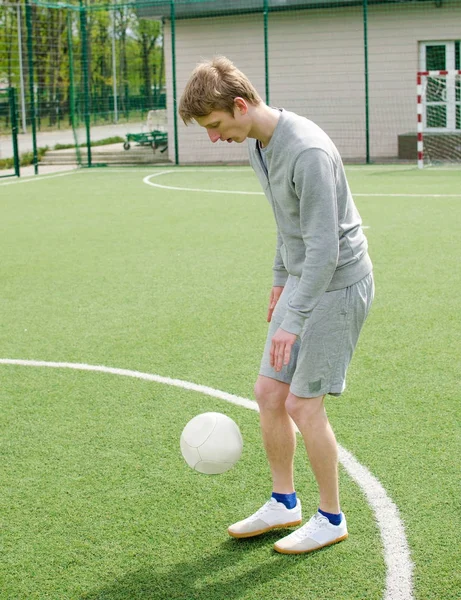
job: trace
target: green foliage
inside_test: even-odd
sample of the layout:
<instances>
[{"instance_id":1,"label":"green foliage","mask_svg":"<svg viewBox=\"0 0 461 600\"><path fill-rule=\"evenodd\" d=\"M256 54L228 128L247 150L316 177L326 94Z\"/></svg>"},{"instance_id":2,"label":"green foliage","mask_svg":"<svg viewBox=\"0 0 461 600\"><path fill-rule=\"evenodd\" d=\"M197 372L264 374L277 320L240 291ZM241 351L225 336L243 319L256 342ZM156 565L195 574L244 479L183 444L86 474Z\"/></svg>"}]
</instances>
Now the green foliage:
<instances>
[{"instance_id":1,"label":"green foliage","mask_svg":"<svg viewBox=\"0 0 461 600\"><path fill-rule=\"evenodd\" d=\"M113 144L118 143L123 143L126 139L119 136L114 136L112 137L106 138L99 140L91 142L90 146L100 146ZM58 144L60 143L54 145L54 150L60 150L73 148L76 146L73 144ZM78 147L87 147L87 143L81 143Z\"/></svg>"},{"instance_id":2,"label":"green foliage","mask_svg":"<svg viewBox=\"0 0 461 600\"><path fill-rule=\"evenodd\" d=\"M118 104L120 112L125 114L137 108L144 112L156 107L163 98L165 81L162 27L160 22L140 21L133 5L119 5L111 10L108 6L102 10L88 10L86 14L88 44L82 56L82 47L80 13L66 8L32 5L33 45L36 113L43 126L55 126L64 120L68 120L71 107L70 90L73 85L77 118L81 119L84 108L84 73L88 71L92 113L110 113L113 109L114 81L113 58L115 54ZM10 86L20 87L20 50L18 44L18 16L16 5L4 3L0 5L0 84L4 82ZM21 24L22 42L22 57L25 65L28 51L24 9L22 12ZM8 116L5 112L1 118L8 130ZM27 91L29 72L25 68L24 75ZM73 58L71 67L68 60L71 52Z\"/></svg>"},{"instance_id":3,"label":"green foliage","mask_svg":"<svg viewBox=\"0 0 461 600\"><path fill-rule=\"evenodd\" d=\"M34 159L32 150L31 152L22 153L20 156L20 166L28 166L33 164ZM4 159L0 159L0 170L5 170L14 168L14 158L6 158ZM47 146L37 148L37 154L38 160L39 162L50 148Z\"/></svg>"},{"instance_id":4,"label":"green foliage","mask_svg":"<svg viewBox=\"0 0 461 600\"><path fill-rule=\"evenodd\" d=\"M113 136L111 137L91 142L91 146L101 146L119 143L123 143L126 139L119 136ZM20 154L20 166L28 166L33 164L33 151ZM4 159L0 159L0 170L12 169L14 166L14 158L6 158ZM60 150L74 148L75 144L55 144L53 148L55 150ZM37 148L37 152L38 160L40 161L49 149L49 146ZM83 143L78 145L81 147L86 147L87 143Z\"/></svg>"}]
</instances>

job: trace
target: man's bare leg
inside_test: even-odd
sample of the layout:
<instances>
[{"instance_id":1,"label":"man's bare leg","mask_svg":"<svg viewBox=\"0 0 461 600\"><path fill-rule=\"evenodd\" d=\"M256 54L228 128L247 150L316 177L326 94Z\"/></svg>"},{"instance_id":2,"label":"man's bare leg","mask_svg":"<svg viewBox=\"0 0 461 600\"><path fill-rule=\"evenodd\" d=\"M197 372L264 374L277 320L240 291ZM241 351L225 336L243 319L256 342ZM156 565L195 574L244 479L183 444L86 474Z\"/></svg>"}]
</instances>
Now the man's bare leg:
<instances>
[{"instance_id":1,"label":"man's bare leg","mask_svg":"<svg viewBox=\"0 0 461 600\"><path fill-rule=\"evenodd\" d=\"M264 376L259 376L255 388L255 393L260 410L260 418L263 440L272 475L273 483L272 491L281 494L290 494L294 493L293 470L293 461L296 443L295 427L285 408L285 404L289 390L289 385ZM275 501L272 497L256 513L232 525L227 530L232 537L241 538L256 536L276 528L283 528L300 525L302 521L301 504L298 499L294 508L288 508L284 502Z\"/></svg>"},{"instance_id":2,"label":"man's bare leg","mask_svg":"<svg viewBox=\"0 0 461 600\"><path fill-rule=\"evenodd\" d=\"M289 394L289 385L264 376L259 375L255 387L255 394L260 410L260 421L264 445L271 470L273 482L273 491L284 494L294 493L293 468L293 462L296 445L295 427L285 407L285 403Z\"/></svg>"},{"instance_id":3,"label":"man's bare leg","mask_svg":"<svg viewBox=\"0 0 461 600\"><path fill-rule=\"evenodd\" d=\"M324 405L324 396L313 398L301 398L289 393L286 403L287 412L295 422L303 437L310 463L319 488L320 500L319 507L325 512L339 514L340 510L338 476L338 452L336 438L328 420Z\"/></svg>"},{"instance_id":4,"label":"man's bare leg","mask_svg":"<svg viewBox=\"0 0 461 600\"><path fill-rule=\"evenodd\" d=\"M290 393L287 399L286 406L288 412L295 422L303 436L306 448L312 468L317 481L320 495L320 509L324 514L317 513L299 529L278 541L274 545L274 549L280 553L289 554L308 553L344 540L348 537L346 518L340 512L338 485L338 455L336 439L328 420L324 406L324 397L310 398L300 398Z\"/></svg>"}]
</instances>

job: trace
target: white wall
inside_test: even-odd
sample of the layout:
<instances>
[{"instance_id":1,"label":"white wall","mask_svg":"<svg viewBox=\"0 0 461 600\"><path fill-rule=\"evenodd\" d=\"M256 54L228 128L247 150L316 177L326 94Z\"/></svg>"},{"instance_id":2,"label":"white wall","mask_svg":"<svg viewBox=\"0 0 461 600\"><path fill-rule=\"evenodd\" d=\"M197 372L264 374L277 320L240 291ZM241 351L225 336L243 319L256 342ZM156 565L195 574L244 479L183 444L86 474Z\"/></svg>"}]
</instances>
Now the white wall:
<instances>
[{"instance_id":1,"label":"white wall","mask_svg":"<svg viewBox=\"0 0 461 600\"><path fill-rule=\"evenodd\" d=\"M315 121L331 136L345 159L365 159L365 92L363 18L361 7L337 8L269 13L270 103L299 113ZM430 3L414 3L371 6L368 13L370 144L371 158L397 157L398 134L416 130L416 73L418 69L418 42L428 40L449 40L461 38L461 2L457 0L444 0L441 9ZM264 44L263 15L242 15L238 16L176 21L176 60L178 100L192 70L201 59L220 54L228 56L251 79L261 96L265 98ZM205 130L194 124L186 127L178 116L179 157L180 163L241 162L247 159L246 145L221 143L211 144ZM171 65L171 31L167 22L165 30L169 131L169 158L174 161L173 109Z\"/></svg>"},{"instance_id":2,"label":"white wall","mask_svg":"<svg viewBox=\"0 0 461 600\"><path fill-rule=\"evenodd\" d=\"M393 11L382 5L373 7L369 12L369 29L370 113L371 155L379 157L384 156L397 156L397 148L398 134L416 131L416 74L419 69L419 42L432 40L439 41L461 39L461 1L444 0L440 9L431 3L397 5Z\"/></svg>"},{"instance_id":3,"label":"white wall","mask_svg":"<svg viewBox=\"0 0 461 600\"><path fill-rule=\"evenodd\" d=\"M262 15L247 15L242 19L232 17L182 20L176 22L176 68L178 101L192 71L201 59L209 59L216 55L224 55L231 59L250 79L264 99L264 47ZM178 115L179 159L181 163L240 162L247 162L247 150L246 143L242 144L219 142L212 144L209 140L206 130L194 123L186 127ZM165 26L165 56L167 79L167 94L169 145L169 158L174 161L173 108L171 66L171 43L169 22Z\"/></svg>"},{"instance_id":4,"label":"white wall","mask_svg":"<svg viewBox=\"0 0 461 600\"><path fill-rule=\"evenodd\" d=\"M271 73L270 86L272 104L288 108L313 120L331 136L343 155L351 157L365 156L365 115L363 23L361 10L355 7L330 10L317 10L289 12L276 14L270 18L269 59Z\"/></svg>"}]
</instances>

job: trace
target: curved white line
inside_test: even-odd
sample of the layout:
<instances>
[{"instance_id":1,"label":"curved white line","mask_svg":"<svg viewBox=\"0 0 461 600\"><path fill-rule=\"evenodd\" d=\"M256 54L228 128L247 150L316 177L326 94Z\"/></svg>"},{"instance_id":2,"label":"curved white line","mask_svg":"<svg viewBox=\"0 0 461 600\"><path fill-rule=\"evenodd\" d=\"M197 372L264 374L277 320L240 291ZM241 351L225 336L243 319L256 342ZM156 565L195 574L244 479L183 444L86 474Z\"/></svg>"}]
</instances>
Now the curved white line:
<instances>
[{"instance_id":1,"label":"curved white line","mask_svg":"<svg viewBox=\"0 0 461 600\"><path fill-rule=\"evenodd\" d=\"M143 178L143 183L156 188L179 191L196 192L226 194L251 195L263 196L265 192L249 191L222 190L173 186L169 185L164 185L150 181L151 178L176 172L171 170L162 171L149 175ZM414 194L372 193L353 193L353 197L410 197L421 198L425 197L430 198L460 198L461 194ZM200 172L205 171L226 172L235 171L246 172L242 170L228 169L208 169L202 168L192 169L188 169L181 172Z\"/></svg>"},{"instance_id":2,"label":"curved white line","mask_svg":"<svg viewBox=\"0 0 461 600\"><path fill-rule=\"evenodd\" d=\"M406 537L404 526L400 518L398 509L379 481L367 468L360 464L354 456L344 448L338 445L339 459L341 463L350 476L362 490L374 512L377 523L381 533L381 538L383 545L386 568L386 584L384 600L413 600L412 583L413 564L409 547Z\"/></svg>"},{"instance_id":3,"label":"curved white line","mask_svg":"<svg viewBox=\"0 0 461 600\"><path fill-rule=\"evenodd\" d=\"M164 171L150 175L146 176L143 180L144 183L153 187L164 189L180 191L196 192L211 193L247 195L265 195L261 192L240 191L226 190L204 189L200 188L180 187L175 186L163 185L150 181L151 178L170 173L175 172L170 170L168 171ZM198 169L188 169L188 171L198 171Z\"/></svg>"},{"instance_id":4,"label":"curved white line","mask_svg":"<svg viewBox=\"0 0 461 600\"><path fill-rule=\"evenodd\" d=\"M186 389L214 397L257 411L258 409L256 402L204 386L181 380L173 379L167 377L135 371L102 366L77 363L54 362L26 360L6 359L0 359L0 364L41 367L60 368L107 373L112 374L136 378Z\"/></svg>"},{"instance_id":5,"label":"curved white line","mask_svg":"<svg viewBox=\"0 0 461 600\"><path fill-rule=\"evenodd\" d=\"M384 556L386 567L386 584L384 600L413 600L412 579L413 566L403 524L400 518L398 508L390 498L378 479L371 474L369 470L358 462L353 455L344 448L338 444L340 462L351 477L363 491L374 512L377 523L380 530L384 551ZM78 370L100 372L131 377L178 387L194 391L220 399L258 412L258 404L251 400L208 387L189 382L131 370L76 363L54 362L13 359L0 359L0 364L39 367L64 368Z\"/></svg>"}]
</instances>

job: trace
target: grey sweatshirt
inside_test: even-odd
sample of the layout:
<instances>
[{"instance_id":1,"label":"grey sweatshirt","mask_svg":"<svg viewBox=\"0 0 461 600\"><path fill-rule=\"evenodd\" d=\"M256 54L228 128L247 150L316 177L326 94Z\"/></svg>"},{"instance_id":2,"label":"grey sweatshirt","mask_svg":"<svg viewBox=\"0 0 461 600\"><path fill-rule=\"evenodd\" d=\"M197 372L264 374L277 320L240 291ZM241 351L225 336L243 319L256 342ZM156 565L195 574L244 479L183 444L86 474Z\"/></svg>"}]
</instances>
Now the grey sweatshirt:
<instances>
[{"instance_id":1,"label":"grey sweatshirt","mask_svg":"<svg viewBox=\"0 0 461 600\"><path fill-rule=\"evenodd\" d=\"M298 335L302 330L304 323L325 292L345 288L357 282L371 272L372 264L368 254L367 241L361 226L361 219L353 200L338 150L325 132L311 121L286 110L282 110L275 130L265 152L267 170L261 158L258 140L249 139L249 158L273 210L277 227L277 240L274 264L274 286L284 286L289 274L300 278L296 292L289 302L287 313L281 325L285 331Z\"/></svg>"}]
</instances>

